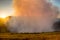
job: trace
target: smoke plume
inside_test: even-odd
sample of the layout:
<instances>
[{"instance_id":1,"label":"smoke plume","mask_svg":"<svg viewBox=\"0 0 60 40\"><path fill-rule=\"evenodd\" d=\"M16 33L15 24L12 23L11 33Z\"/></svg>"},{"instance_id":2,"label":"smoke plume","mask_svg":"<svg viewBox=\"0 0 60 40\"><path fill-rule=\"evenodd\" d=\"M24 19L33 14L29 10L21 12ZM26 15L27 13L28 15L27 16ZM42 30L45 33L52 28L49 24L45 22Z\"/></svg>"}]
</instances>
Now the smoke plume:
<instances>
[{"instance_id":1,"label":"smoke plume","mask_svg":"<svg viewBox=\"0 0 60 40\"><path fill-rule=\"evenodd\" d=\"M10 30L12 32L22 33L21 32L23 33L28 32L28 33L41 32L50 32L54 31L53 26L52 28L55 18L56 20L57 14L57 7L53 6L51 3L47 2L45 1L47 0L14 0L13 2L14 6L13 4L15 11L14 17L12 17L8 23L9 25L8 30Z\"/></svg>"}]
</instances>

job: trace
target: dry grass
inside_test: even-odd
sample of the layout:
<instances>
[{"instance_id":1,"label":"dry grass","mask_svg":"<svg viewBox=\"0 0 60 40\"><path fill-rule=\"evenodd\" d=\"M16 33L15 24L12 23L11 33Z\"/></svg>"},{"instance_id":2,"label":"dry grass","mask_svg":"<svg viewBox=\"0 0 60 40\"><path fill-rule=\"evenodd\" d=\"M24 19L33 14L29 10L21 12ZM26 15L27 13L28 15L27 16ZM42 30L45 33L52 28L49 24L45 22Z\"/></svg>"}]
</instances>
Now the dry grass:
<instances>
[{"instance_id":1,"label":"dry grass","mask_svg":"<svg viewBox=\"0 0 60 40\"><path fill-rule=\"evenodd\" d=\"M32 34L28 33L30 34L26 33L25 34L23 33L18 34L16 33L0 33L0 38L2 39L3 37L3 40L6 40L4 39L9 40L9 39L11 40L15 39L13 40L23 40L21 39L26 40L60 40L60 32L51 32L49 33L33 33L35 34L31 33Z\"/></svg>"}]
</instances>

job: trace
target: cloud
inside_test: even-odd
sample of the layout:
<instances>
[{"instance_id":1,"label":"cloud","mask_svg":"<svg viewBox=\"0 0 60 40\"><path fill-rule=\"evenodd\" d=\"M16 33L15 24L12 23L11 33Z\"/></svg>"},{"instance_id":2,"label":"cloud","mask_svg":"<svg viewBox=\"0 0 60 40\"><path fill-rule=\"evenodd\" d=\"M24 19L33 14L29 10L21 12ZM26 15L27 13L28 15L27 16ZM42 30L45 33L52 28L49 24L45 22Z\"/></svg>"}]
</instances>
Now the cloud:
<instances>
[{"instance_id":1,"label":"cloud","mask_svg":"<svg viewBox=\"0 0 60 40\"><path fill-rule=\"evenodd\" d=\"M57 14L57 8L52 5L51 3L47 3L46 0L17 0L19 1L15 0L14 1L15 15L15 17L12 17L8 23L9 23L9 27L8 28L11 32L15 32L19 33L24 32L31 32L29 33L34 32L50 32L54 31L53 27L52 26L54 22L55 18L56 20Z\"/></svg>"}]
</instances>

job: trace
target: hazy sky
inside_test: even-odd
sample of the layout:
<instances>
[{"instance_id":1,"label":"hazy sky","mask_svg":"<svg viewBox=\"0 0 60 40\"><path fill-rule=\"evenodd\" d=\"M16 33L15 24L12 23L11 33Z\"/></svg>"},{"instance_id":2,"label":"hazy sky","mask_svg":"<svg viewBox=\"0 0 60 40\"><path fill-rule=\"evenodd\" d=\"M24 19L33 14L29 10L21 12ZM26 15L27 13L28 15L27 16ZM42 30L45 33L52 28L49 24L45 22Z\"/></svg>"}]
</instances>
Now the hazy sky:
<instances>
[{"instance_id":1,"label":"hazy sky","mask_svg":"<svg viewBox=\"0 0 60 40\"><path fill-rule=\"evenodd\" d=\"M53 5L60 7L60 0L51 0L49 1L53 3Z\"/></svg>"},{"instance_id":2,"label":"hazy sky","mask_svg":"<svg viewBox=\"0 0 60 40\"><path fill-rule=\"evenodd\" d=\"M12 11L12 0L0 0L0 14L2 14L2 13L4 14L4 13L8 15L10 15L13 11ZM56 6L60 7L60 0L51 0L52 3ZM3 12L5 12L3 13Z\"/></svg>"},{"instance_id":3,"label":"hazy sky","mask_svg":"<svg viewBox=\"0 0 60 40\"><path fill-rule=\"evenodd\" d=\"M0 0L0 14L4 14L9 15L13 12L12 9L12 0Z\"/></svg>"}]
</instances>

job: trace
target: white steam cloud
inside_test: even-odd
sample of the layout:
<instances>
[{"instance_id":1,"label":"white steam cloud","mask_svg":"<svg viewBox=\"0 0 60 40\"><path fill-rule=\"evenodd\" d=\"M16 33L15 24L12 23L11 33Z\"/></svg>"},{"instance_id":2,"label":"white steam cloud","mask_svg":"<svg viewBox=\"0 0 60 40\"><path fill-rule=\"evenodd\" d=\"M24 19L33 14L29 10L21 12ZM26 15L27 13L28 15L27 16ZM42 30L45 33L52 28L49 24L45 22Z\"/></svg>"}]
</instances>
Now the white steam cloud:
<instances>
[{"instance_id":1,"label":"white steam cloud","mask_svg":"<svg viewBox=\"0 0 60 40\"><path fill-rule=\"evenodd\" d=\"M50 32L54 31L53 26L52 28L55 18L56 20L57 14L57 8L55 7L50 3L46 2L46 0L14 0L14 7L16 11L15 12L15 16L11 18L9 22L7 23L9 23L8 30L12 31L10 32L23 33L28 32L28 33L41 32Z\"/></svg>"}]
</instances>

